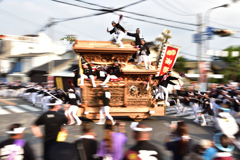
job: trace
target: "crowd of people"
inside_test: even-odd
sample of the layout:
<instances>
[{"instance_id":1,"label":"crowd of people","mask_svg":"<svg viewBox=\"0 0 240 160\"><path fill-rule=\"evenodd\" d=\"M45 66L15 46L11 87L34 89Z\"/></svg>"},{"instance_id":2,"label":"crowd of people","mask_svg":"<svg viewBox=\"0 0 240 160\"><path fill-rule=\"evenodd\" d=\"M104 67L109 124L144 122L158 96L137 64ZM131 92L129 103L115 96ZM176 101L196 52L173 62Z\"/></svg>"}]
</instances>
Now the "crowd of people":
<instances>
[{"instance_id":1,"label":"crowd of people","mask_svg":"<svg viewBox=\"0 0 240 160\"><path fill-rule=\"evenodd\" d=\"M135 141L135 145L124 151L124 147L130 137L126 136L124 123L117 123L109 116L107 120L103 116L98 123L104 124L104 133L103 140L99 142L96 141L96 135L94 131L94 123L86 122L83 123L76 115L77 109L81 101L78 95L71 88L66 94L61 90L49 90L45 88L40 88L40 86L31 86L25 87L18 83L12 83L8 86L10 90L16 89L20 90L24 88L24 92L18 92L20 96L28 100L34 104L39 103L38 99L44 99L47 97L48 100L41 100L44 113L32 124L31 128L34 135L39 138L43 139L44 159L49 160L69 158L66 159L79 159L83 160L93 159L118 160L122 159L126 160L149 159L164 159L163 151L151 143L151 132L153 129L143 123L139 123L133 122L130 127L132 130L132 136ZM234 145L239 146L237 140L239 133L239 125L237 121L239 109L239 92L238 88L231 85L220 85L212 84L207 92L202 92L194 91L194 86L189 86L187 91L183 86L180 90L175 90L170 95L168 101L171 106L175 105L177 111L186 107L191 107L195 112L197 108L202 108L202 111L195 114L198 119L197 124L202 118L202 127L206 122L206 114L211 115L209 123L213 122L214 132L213 140L202 140L198 143L194 142L189 134L187 124L183 121L178 121L170 125L170 129L165 139L165 144L166 150L172 151L172 160L188 160L192 159L207 160L232 159L231 153L234 149ZM15 157L26 160L34 160L35 156L30 144L26 140L22 140L25 128L20 124L12 124L5 132L10 135L8 139L0 143L1 155L1 159L8 159L11 157ZM60 133L68 134L63 125L74 124L81 125L82 136L72 143L63 142L59 142ZM44 126L44 133L42 133L39 126ZM64 114L59 113L60 109L64 109ZM11 91L5 91L6 94ZM41 93L41 98L38 97ZM62 102L66 103L63 106ZM33 101L33 95L35 98Z\"/></svg>"}]
</instances>

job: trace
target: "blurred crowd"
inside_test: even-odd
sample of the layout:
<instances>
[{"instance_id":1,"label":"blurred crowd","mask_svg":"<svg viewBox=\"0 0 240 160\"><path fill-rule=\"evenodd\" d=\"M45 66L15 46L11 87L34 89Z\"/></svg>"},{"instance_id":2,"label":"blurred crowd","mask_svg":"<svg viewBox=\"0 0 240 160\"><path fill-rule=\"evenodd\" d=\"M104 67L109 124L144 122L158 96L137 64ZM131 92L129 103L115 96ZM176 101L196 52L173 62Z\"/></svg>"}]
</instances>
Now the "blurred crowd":
<instances>
[{"instance_id":1,"label":"blurred crowd","mask_svg":"<svg viewBox=\"0 0 240 160\"><path fill-rule=\"evenodd\" d=\"M151 131L159 128L152 128L143 123L132 122L130 127L132 130L132 135L127 135L125 131L125 123L114 123L109 119L105 120L103 127L104 131L104 136L100 142L96 142L96 135L94 131L94 123L88 122L82 122L76 115L76 108L70 106L77 106L81 103L81 99L76 92L75 94L73 89L69 89L67 93L61 89L51 88L47 88L46 84L39 85L32 83L26 85L16 82L17 83L1 84L1 88L0 95L5 97L9 96L14 97L21 97L34 105L41 104L44 112L32 124L31 128L34 135L43 140L43 156L45 160L80 160L92 160L96 159L111 160L164 160L164 151L157 147L151 143ZM203 139L198 143L193 140L189 134L189 129L187 124L183 121L173 121L169 127L169 132L166 136L165 141L165 148L172 152L172 160L232 160L232 153L235 149L239 152L239 144L238 140L239 134L239 125L238 116L239 118L240 92L238 87L231 84L211 84L206 92L199 92L193 85L186 88L183 87L178 91L174 89L168 100L170 106L175 107L178 112L177 116L183 114L186 107L192 108L196 114L195 122L199 123L203 126L209 123L213 124L214 131L212 140ZM32 160L36 159L30 144L23 138L25 127L20 124L11 124L6 131L9 137L0 144L0 153L1 159L14 160ZM68 134L64 125L75 124L80 125L81 135L74 143L63 142ZM135 140L135 144L126 150L124 150L125 145L131 137ZM44 133L41 132L40 126L44 126ZM64 109L64 115L59 111Z\"/></svg>"}]
</instances>

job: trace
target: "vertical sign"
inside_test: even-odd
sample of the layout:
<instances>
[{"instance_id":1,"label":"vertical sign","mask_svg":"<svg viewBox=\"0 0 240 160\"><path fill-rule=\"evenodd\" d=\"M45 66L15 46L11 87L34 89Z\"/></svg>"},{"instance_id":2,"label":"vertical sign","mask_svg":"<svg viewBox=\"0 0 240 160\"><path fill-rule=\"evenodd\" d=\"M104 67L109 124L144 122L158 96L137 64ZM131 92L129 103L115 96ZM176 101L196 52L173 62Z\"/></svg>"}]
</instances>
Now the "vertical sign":
<instances>
[{"instance_id":1,"label":"vertical sign","mask_svg":"<svg viewBox=\"0 0 240 160\"><path fill-rule=\"evenodd\" d=\"M53 88L54 86L54 77L52 76L48 76L47 80L48 84L49 89L50 88Z\"/></svg>"},{"instance_id":2,"label":"vertical sign","mask_svg":"<svg viewBox=\"0 0 240 160\"><path fill-rule=\"evenodd\" d=\"M207 74L206 70L207 68L205 67L207 67L205 62L201 62L200 64L199 62L200 68L200 83L206 83L206 80L207 76L206 78Z\"/></svg>"},{"instance_id":3,"label":"vertical sign","mask_svg":"<svg viewBox=\"0 0 240 160\"><path fill-rule=\"evenodd\" d=\"M170 46L167 45L164 53L163 60L161 61L161 65L159 66L161 66L160 70L159 75L160 76L166 73L171 70L174 65L176 61L179 50L179 48Z\"/></svg>"}]
</instances>

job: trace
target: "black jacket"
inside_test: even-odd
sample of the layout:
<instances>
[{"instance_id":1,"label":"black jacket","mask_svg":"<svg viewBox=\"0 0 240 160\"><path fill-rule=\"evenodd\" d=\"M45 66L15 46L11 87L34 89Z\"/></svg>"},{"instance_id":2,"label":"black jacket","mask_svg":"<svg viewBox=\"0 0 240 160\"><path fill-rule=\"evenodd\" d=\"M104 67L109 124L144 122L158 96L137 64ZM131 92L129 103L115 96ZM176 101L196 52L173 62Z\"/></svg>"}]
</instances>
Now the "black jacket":
<instances>
[{"instance_id":1,"label":"black jacket","mask_svg":"<svg viewBox=\"0 0 240 160\"><path fill-rule=\"evenodd\" d=\"M127 35L133 37L135 37L135 46L140 46L141 44L140 34L138 33L131 33L127 32Z\"/></svg>"},{"instance_id":2,"label":"black jacket","mask_svg":"<svg viewBox=\"0 0 240 160\"><path fill-rule=\"evenodd\" d=\"M115 28L122 31L123 32L127 31L125 30L118 22L112 30L110 30L110 34L115 33L116 33L116 32Z\"/></svg>"},{"instance_id":3,"label":"black jacket","mask_svg":"<svg viewBox=\"0 0 240 160\"><path fill-rule=\"evenodd\" d=\"M202 104L203 102L203 108L202 106L203 110L201 113L203 114L208 113L208 114L213 116L214 114L214 112L213 111L210 103L211 103L209 98L204 98Z\"/></svg>"},{"instance_id":4,"label":"black jacket","mask_svg":"<svg viewBox=\"0 0 240 160\"><path fill-rule=\"evenodd\" d=\"M85 75L87 75L89 78L90 75L94 75L92 71L92 67L89 65L88 64L88 68L84 68L83 70Z\"/></svg>"},{"instance_id":5,"label":"black jacket","mask_svg":"<svg viewBox=\"0 0 240 160\"><path fill-rule=\"evenodd\" d=\"M103 105L105 106L109 106L110 99L106 97L106 93L110 91L104 91L103 94L102 98L103 100Z\"/></svg>"},{"instance_id":6,"label":"black jacket","mask_svg":"<svg viewBox=\"0 0 240 160\"><path fill-rule=\"evenodd\" d=\"M142 51L145 51L146 53L146 55L150 55L150 51L148 46L146 42L144 45L141 45L140 51L139 55L142 55Z\"/></svg>"},{"instance_id":7,"label":"black jacket","mask_svg":"<svg viewBox=\"0 0 240 160\"><path fill-rule=\"evenodd\" d=\"M163 76L156 77L153 79L159 79L159 84L157 85L160 85L166 88L167 88L168 84L175 85L177 85L170 80L178 80L178 78L170 76L168 76L164 81L163 79L165 75L161 75Z\"/></svg>"},{"instance_id":8,"label":"black jacket","mask_svg":"<svg viewBox=\"0 0 240 160\"><path fill-rule=\"evenodd\" d=\"M107 73L111 75L115 75L116 77L120 77L121 75L121 71L119 66L115 66L117 67L110 67L107 69Z\"/></svg>"},{"instance_id":9,"label":"black jacket","mask_svg":"<svg viewBox=\"0 0 240 160\"><path fill-rule=\"evenodd\" d=\"M95 76L97 76L97 79L103 81L104 81L106 77L106 73L105 76L103 77L100 76L100 71L105 72L105 71L100 70L96 70L95 72Z\"/></svg>"}]
</instances>

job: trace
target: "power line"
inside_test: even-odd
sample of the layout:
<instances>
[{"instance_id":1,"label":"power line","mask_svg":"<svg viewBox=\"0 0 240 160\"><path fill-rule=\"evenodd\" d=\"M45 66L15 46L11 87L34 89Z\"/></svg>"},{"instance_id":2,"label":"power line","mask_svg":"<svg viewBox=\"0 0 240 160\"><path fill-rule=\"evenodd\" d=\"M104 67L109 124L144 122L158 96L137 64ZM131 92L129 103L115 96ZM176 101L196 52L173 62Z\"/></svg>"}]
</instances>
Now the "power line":
<instances>
[{"instance_id":1,"label":"power line","mask_svg":"<svg viewBox=\"0 0 240 160\"><path fill-rule=\"evenodd\" d=\"M25 21L27 23L34 25L38 25L38 26L40 25L36 23L27 19L14 15L6 11L2 10L0 10L2 12L7 15L9 15L15 18L16 19L17 19L22 22Z\"/></svg>"},{"instance_id":2,"label":"power line","mask_svg":"<svg viewBox=\"0 0 240 160\"><path fill-rule=\"evenodd\" d=\"M188 31L196 31L192 29L190 29L179 27L174 26L160 23L150 21L144 20L137 18L130 17L128 16L123 16L127 18L136 20L149 23L154 24L161 25L173 28L180 29ZM99 13L91 15L84 16L72 18L66 19L56 22L56 23L66 21L72 20L76 19L89 17L92 16L106 14L106 12L101 12L103 13ZM77 7L76 5L69 3L65 3L64 1L64 4L72 5ZM61 3L60 0L59 2ZM114 14L116 14L115 12Z\"/></svg>"},{"instance_id":3,"label":"power line","mask_svg":"<svg viewBox=\"0 0 240 160\"><path fill-rule=\"evenodd\" d=\"M197 24L190 23L178 21L166 19L165 18L161 18L147 15L133 12L122 10L119 11L123 12L136 15L150 18L161 20L172 22L181 24L190 25L197 26ZM109 7L104 6L88 2L81 0L74 0L76 1L91 5L105 8L110 9Z\"/></svg>"},{"instance_id":4,"label":"power line","mask_svg":"<svg viewBox=\"0 0 240 160\"><path fill-rule=\"evenodd\" d=\"M192 29L190 29L179 27L174 26L161 23L155 22L150 21L137 18L130 17L128 16L123 16L127 18L136 20L149 23L154 24L165 26L178 29L189 31L196 31Z\"/></svg>"},{"instance_id":5,"label":"power line","mask_svg":"<svg viewBox=\"0 0 240 160\"><path fill-rule=\"evenodd\" d=\"M177 12L173 9L167 5L166 5L163 3L160 4L159 1L153 0L152 0L153 2L162 8L168 11L170 10L171 12L172 13L183 16L194 16L191 14L187 14L189 15L178 13L180 12ZM164 2L166 2L165 0Z\"/></svg>"},{"instance_id":6,"label":"power line","mask_svg":"<svg viewBox=\"0 0 240 160\"><path fill-rule=\"evenodd\" d=\"M235 27L228 25L222 24L211 20L211 24L212 23L223 26L231 28L240 29L240 27Z\"/></svg>"},{"instance_id":7,"label":"power line","mask_svg":"<svg viewBox=\"0 0 240 160\"><path fill-rule=\"evenodd\" d=\"M175 7L173 8L174 10L178 10L179 12L183 12L184 14L187 14L185 16L193 16L193 15L195 16L196 14L189 14L189 13L186 13L185 11L187 10L185 10L183 11L183 10L181 10L181 9L173 5L171 2L168 1L168 0L165 0L164 3L166 3L167 6ZM185 13L184 12L185 12Z\"/></svg>"}]
</instances>

